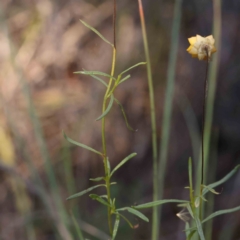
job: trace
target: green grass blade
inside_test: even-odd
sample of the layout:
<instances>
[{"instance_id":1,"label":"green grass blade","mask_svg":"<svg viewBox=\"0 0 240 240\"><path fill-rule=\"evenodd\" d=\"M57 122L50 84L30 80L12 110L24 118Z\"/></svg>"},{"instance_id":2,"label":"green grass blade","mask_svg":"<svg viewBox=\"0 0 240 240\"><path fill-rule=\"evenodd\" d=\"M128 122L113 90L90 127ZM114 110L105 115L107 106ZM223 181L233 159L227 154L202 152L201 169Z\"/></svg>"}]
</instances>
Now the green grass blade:
<instances>
[{"instance_id":1,"label":"green grass blade","mask_svg":"<svg viewBox=\"0 0 240 240\"><path fill-rule=\"evenodd\" d=\"M89 197L92 198L92 199L97 201L101 203L106 206L111 207L111 205L101 197L99 195L95 194L90 194Z\"/></svg>"},{"instance_id":2,"label":"green grass blade","mask_svg":"<svg viewBox=\"0 0 240 240\"><path fill-rule=\"evenodd\" d=\"M70 138L63 132L64 138L69 142L83 148L95 153L101 155L102 157L102 153L86 145L73 140Z\"/></svg>"},{"instance_id":3,"label":"green grass blade","mask_svg":"<svg viewBox=\"0 0 240 240\"><path fill-rule=\"evenodd\" d=\"M168 64L167 73L167 79L166 92L164 100L164 107L162 125L162 130L161 137L162 141L160 143L159 149L160 157L159 155L158 174L159 176L158 181L159 194L157 198L162 199L163 197L164 186L165 180L165 176L167 163L169 146L170 132L171 125L172 109L174 93L175 76L178 51L179 37L179 33L181 21L181 14L182 0L175 0L174 7L174 13L172 26L171 31L171 44ZM161 217L161 206L159 209L159 214ZM153 239L157 240L157 238Z\"/></svg>"},{"instance_id":4,"label":"green grass blade","mask_svg":"<svg viewBox=\"0 0 240 240\"><path fill-rule=\"evenodd\" d=\"M120 162L113 170L110 175L111 177L114 173L115 172L128 161L132 158L137 155L137 153L133 153L129 155Z\"/></svg>"},{"instance_id":5,"label":"green grass blade","mask_svg":"<svg viewBox=\"0 0 240 240\"><path fill-rule=\"evenodd\" d=\"M80 240L84 240L84 238L80 228L74 215L71 210L70 215L75 228L75 230L77 234L78 239Z\"/></svg>"},{"instance_id":6,"label":"green grass blade","mask_svg":"<svg viewBox=\"0 0 240 240\"><path fill-rule=\"evenodd\" d=\"M189 203L189 201L185 200L171 199L167 199L165 200L160 200L147 203L139 205L133 206L132 207L136 209L140 209L149 208L160 205L167 203Z\"/></svg>"},{"instance_id":7,"label":"green grass blade","mask_svg":"<svg viewBox=\"0 0 240 240\"><path fill-rule=\"evenodd\" d=\"M102 115L97 118L96 121L100 120L107 115L110 111L112 107L114 101L114 97L115 96L111 95L109 103L106 109L102 114Z\"/></svg>"},{"instance_id":8,"label":"green grass blade","mask_svg":"<svg viewBox=\"0 0 240 240\"><path fill-rule=\"evenodd\" d=\"M145 62L140 62L136 64L127 69L119 74L120 75L122 75L132 69L136 67L141 65L145 65L147 63Z\"/></svg>"},{"instance_id":9,"label":"green grass blade","mask_svg":"<svg viewBox=\"0 0 240 240\"><path fill-rule=\"evenodd\" d=\"M205 240L205 239L201 223L199 218L197 218L199 217L195 215L194 219L195 221L198 233L201 240Z\"/></svg>"},{"instance_id":10,"label":"green grass blade","mask_svg":"<svg viewBox=\"0 0 240 240\"><path fill-rule=\"evenodd\" d=\"M209 188L204 188L203 191L202 195L205 195L208 191L209 193L209 189L212 189L220 185L225 182L230 178L239 170L240 166L240 165L237 165L233 170L220 180L214 183L210 184L207 187Z\"/></svg>"},{"instance_id":11,"label":"green grass blade","mask_svg":"<svg viewBox=\"0 0 240 240\"><path fill-rule=\"evenodd\" d=\"M126 207L118 209L115 211L124 211L126 210L130 213L137 216L143 220L147 222L149 222L149 219L143 214L139 211L131 207Z\"/></svg>"},{"instance_id":12,"label":"green grass blade","mask_svg":"<svg viewBox=\"0 0 240 240\"><path fill-rule=\"evenodd\" d=\"M113 47L113 44L106 39L103 35L94 28L92 27L82 20L80 20L83 25L84 25L99 36L101 39Z\"/></svg>"},{"instance_id":13,"label":"green grass blade","mask_svg":"<svg viewBox=\"0 0 240 240\"><path fill-rule=\"evenodd\" d=\"M221 210L217 211L210 215L201 222L203 223L217 216L230 213L237 211L238 211L240 210L240 206L237 207L229 209Z\"/></svg>"},{"instance_id":14,"label":"green grass blade","mask_svg":"<svg viewBox=\"0 0 240 240\"><path fill-rule=\"evenodd\" d=\"M87 71L83 70L85 71L78 71L73 73L76 74L80 74L93 76L96 75L103 76L105 77L114 79L116 82L116 78L106 73L105 73L98 71Z\"/></svg>"},{"instance_id":15,"label":"green grass blade","mask_svg":"<svg viewBox=\"0 0 240 240\"><path fill-rule=\"evenodd\" d=\"M127 75L127 76L120 80L118 84L121 84L122 83L131 77L131 75Z\"/></svg>"},{"instance_id":16,"label":"green grass blade","mask_svg":"<svg viewBox=\"0 0 240 240\"><path fill-rule=\"evenodd\" d=\"M94 189L98 188L99 187L104 187L107 185L103 184L98 184L100 185L96 185L80 192L70 196L70 197L67 198L67 200L73 199L74 198L79 197L93 190Z\"/></svg>"},{"instance_id":17,"label":"green grass blade","mask_svg":"<svg viewBox=\"0 0 240 240\"><path fill-rule=\"evenodd\" d=\"M126 114L122 105L115 97L114 99L115 101L119 106L122 112L126 125L129 130L134 131L136 131L129 125L128 120Z\"/></svg>"},{"instance_id":18,"label":"green grass blade","mask_svg":"<svg viewBox=\"0 0 240 240\"><path fill-rule=\"evenodd\" d=\"M112 239L113 240L115 240L119 226L120 221L120 217L117 213L116 215L116 218L113 230Z\"/></svg>"}]
</instances>

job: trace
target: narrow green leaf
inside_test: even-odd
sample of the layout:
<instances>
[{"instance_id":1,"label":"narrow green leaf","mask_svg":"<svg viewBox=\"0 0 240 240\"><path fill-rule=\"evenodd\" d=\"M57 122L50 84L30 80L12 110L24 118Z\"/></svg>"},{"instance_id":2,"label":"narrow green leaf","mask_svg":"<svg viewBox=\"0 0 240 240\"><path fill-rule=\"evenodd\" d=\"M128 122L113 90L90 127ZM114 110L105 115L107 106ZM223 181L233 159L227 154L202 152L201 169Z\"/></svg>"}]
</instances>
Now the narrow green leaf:
<instances>
[{"instance_id":1,"label":"narrow green leaf","mask_svg":"<svg viewBox=\"0 0 240 240\"><path fill-rule=\"evenodd\" d=\"M120 75L122 75L128 71L140 65L144 65L147 63L145 62L140 62L136 64L127 69L119 74Z\"/></svg>"},{"instance_id":2,"label":"narrow green leaf","mask_svg":"<svg viewBox=\"0 0 240 240\"><path fill-rule=\"evenodd\" d=\"M90 194L89 197L92 198L92 199L97 201L103 204L104 205L109 206L107 207L111 207L111 205L106 201L98 195L94 194Z\"/></svg>"},{"instance_id":3,"label":"narrow green leaf","mask_svg":"<svg viewBox=\"0 0 240 240\"><path fill-rule=\"evenodd\" d=\"M239 170L240 166L240 165L237 165L233 170L220 180L214 183L210 184L207 186L208 188L205 188L204 187L202 195L204 195L209 191L208 187L209 188L212 189L227 181L230 178Z\"/></svg>"},{"instance_id":4,"label":"narrow green leaf","mask_svg":"<svg viewBox=\"0 0 240 240\"><path fill-rule=\"evenodd\" d=\"M134 228L131 222L123 215L119 213L118 213L120 216L121 217L127 222L130 227L130 228Z\"/></svg>"},{"instance_id":5,"label":"narrow green leaf","mask_svg":"<svg viewBox=\"0 0 240 240\"><path fill-rule=\"evenodd\" d=\"M116 210L118 211L124 211L126 210L134 215L138 216L138 217L147 222L149 222L149 219L143 214L139 211L131 207L126 207L122 208Z\"/></svg>"},{"instance_id":6,"label":"narrow green leaf","mask_svg":"<svg viewBox=\"0 0 240 240\"><path fill-rule=\"evenodd\" d=\"M111 95L109 103L106 109L102 114L102 115L97 118L96 121L100 120L101 119L107 115L111 109L112 105L113 105L114 99L113 95Z\"/></svg>"},{"instance_id":7,"label":"narrow green leaf","mask_svg":"<svg viewBox=\"0 0 240 240\"><path fill-rule=\"evenodd\" d=\"M185 222L185 230L186 238L188 238L189 232L189 227L190 229L189 224L188 222Z\"/></svg>"},{"instance_id":8,"label":"narrow green leaf","mask_svg":"<svg viewBox=\"0 0 240 240\"><path fill-rule=\"evenodd\" d=\"M101 83L106 87L108 87L107 83L102 79L99 77L95 75L89 75L93 78L97 80ZM88 75L90 74L86 74L88 73L84 70L83 71L85 75Z\"/></svg>"},{"instance_id":9,"label":"narrow green leaf","mask_svg":"<svg viewBox=\"0 0 240 240\"><path fill-rule=\"evenodd\" d=\"M115 238L117 234L118 229L120 221L120 217L117 213L116 215L116 219L115 222L112 236L112 240L115 240Z\"/></svg>"},{"instance_id":10,"label":"narrow green leaf","mask_svg":"<svg viewBox=\"0 0 240 240\"><path fill-rule=\"evenodd\" d=\"M98 35L102 40L109 44L113 47L113 44L106 39L103 35L94 28L92 27L82 20L80 20L82 24L83 24L88 28Z\"/></svg>"},{"instance_id":11,"label":"narrow green leaf","mask_svg":"<svg viewBox=\"0 0 240 240\"><path fill-rule=\"evenodd\" d=\"M124 82L131 77L131 75L127 75L127 76L120 80L118 84L120 84Z\"/></svg>"},{"instance_id":12,"label":"narrow green leaf","mask_svg":"<svg viewBox=\"0 0 240 240\"><path fill-rule=\"evenodd\" d=\"M135 130L129 125L127 117L123 107L121 103L115 98L114 99L115 101L119 106L122 112L126 125L129 130L134 131L138 131L136 130Z\"/></svg>"},{"instance_id":13,"label":"narrow green leaf","mask_svg":"<svg viewBox=\"0 0 240 240\"><path fill-rule=\"evenodd\" d=\"M187 240L191 240L193 236L196 232L196 230L192 230L188 236Z\"/></svg>"},{"instance_id":14,"label":"narrow green leaf","mask_svg":"<svg viewBox=\"0 0 240 240\"><path fill-rule=\"evenodd\" d=\"M133 153L129 155L120 162L113 170L110 175L111 177L114 173L115 172L123 165L129 160L135 156L137 155L137 153Z\"/></svg>"},{"instance_id":15,"label":"narrow green leaf","mask_svg":"<svg viewBox=\"0 0 240 240\"><path fill-rule=\"evenodd\" d=\"M83 148L98 154L102 156L102 153L86 145L73 140L66 135L65 132L63 132L64 138L69 142Z\"/></svg>"},{"instance_id":16,"label":"narrow green leaf","mask_svg":"<svg viewBox=\"0 0 240 240\"><path fill-rule=\"evenodd\" d=\"M108 157L107 159L107 165L108 173L108 177L109 175L110 177L111 167Z\"/></svg>"},{"instance_id":17,"label":"narrow green leaf","mask_svg":"<svg viewBox=\"0 0 240 240\"><path fill-rule=\"evenodd\" d=\"M229 209L221 210L220 210L213 213L203 220L202 223L203 223L217 216L230 213L237 211L238 211L240 210L240 206L237 207Z\"/></svg>"},{"instance_id":18,"label":"narrow green leaf","mask_svg":"<svg viewBox=\"0 0 240 240\"><path fill-rule=\"evenodd\" d=\"M98 181L104 180L104 177L98 177L96 178L91 178L88 180L95 181L97 182Z\"/></svg>"},{"instance_id":19,"label":"narrow green leaf","mask_svg":"<svg viewBox=\"0 0 240 240\"><path fill-rule=\"evenodd\" d=\"M189 201L184 200L172 199L168 199L166 200L160 200L156 201L143 204L135 206L131 206L135 209L140 209L149 208L160 205L167 203L189 203Z\"/></svg>"},{"instance_id":20,"label":"narrow green leaf","mask_svg":"<svg viewBox=\"0 0 240 240\"><path fill-rule=\"evenodd\" d=\"M195 218L193 216L193 212L190 204L189 202L186 207L192 218Z\"/></svg>"},{"instance_id":21,"label":"narrow green leaf","mask_svg":"<svg viewBox=\"0 0 240 240\"><path fill-rule=\"evenodd\" d=\"M67 198L67 200L73 199L74 198L79 197L91 191L96 188L100 187L104 187L107 185L103 184L98 184L100 185L96 185L80 192L70 196L70 197Z\"/></svg>"},{"instance_id":22,"label":"narrow green leaf","mask_svg":"<svg viewBox=\"0 0 240 240\"><path fill-rule=\"evenodd\" d=\"M80 74L93 76L96 75L103 76L108 78L112 78L112 79L116 80L116 78L106 73L105 73L98 71L87 71L83 70L85 71L78 71L73 73L76 74Z\"/></svg>"},{"instance_id":23,"label":"narrow green leaf","mask_svg":"<svg viewBox=\"0 0 240 240\"><path fill-rule=\"evenodd\" d=\"M201 223L198 217L198 216L195 215L194 218L196 225L199 236L201 240L205 240L205 239Z\"/></svg>"},{"instance_id":24,"label":"narrow green leaf","mask_svg":"<svg viewBox=\"0 0 240 240\"><path fill-rule=\"evenodd\" d=\"M79 240L84 240L84 238L79 225L73 213L71 212L73 211L70 211L70 215L74 226Z\"/></svg>"},{"instance_id":25,"label":"narrow green leaf","mask_svg":"<svg viewBox=\"0 0 240 240\"><path fill-rule=\"evenodd\" d=\"M192 177L192 160L193 159L189 158L188 163L189 177L190 190L191 192L193 188Z\"/></svg>"}]
</instances>

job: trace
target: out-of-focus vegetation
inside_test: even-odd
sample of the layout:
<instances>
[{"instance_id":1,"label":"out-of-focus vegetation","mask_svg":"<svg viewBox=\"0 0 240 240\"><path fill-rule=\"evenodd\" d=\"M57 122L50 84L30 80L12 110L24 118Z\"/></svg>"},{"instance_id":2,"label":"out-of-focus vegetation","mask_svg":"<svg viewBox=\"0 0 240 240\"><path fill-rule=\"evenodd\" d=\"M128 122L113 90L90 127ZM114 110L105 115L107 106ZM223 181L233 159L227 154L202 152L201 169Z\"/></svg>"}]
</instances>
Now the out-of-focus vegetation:
<instances>
[{"instance_id":1,"label":"out-of-focus vegetation","mask_svg":"<svg viewBox=\"0 0 240 240\"><path fill-rule=\"evenodd\" d=\"M70 216L71 209L85 237L91 239L108 239L106 226L107 218L105 209L85 196L70 202L65 201L68 196L91 186L88 180L104 173L100 159L85 150L70 145L63 139L62 130L73 138L97 149L101 147L100 123L93 120L100 115L104 88L89 77L80 75L73 75L74 71L95 69L104 72L110 72L111 48L80 23L79 19L83 19L97 29L112 42L112 1L74 1L55 1L1 0L0 5L0 180L0 238L5 240L22 239L77 239L77 234ZM192 156L196 164L200 144L199 140L201 125L204 77L204 64L194 60L185 52L188 45L187 38L197 34L206 35L212 34L213 9L211 0L193 1L185 0L182 6L182 14L175 79L173 106L164 193L164 198L187 198L188 192L182 189L188 184L187 157ZM140 204L152 200L152 152L149 101L145 66L131 70L131 79L116 92L116 96L123 104L131 125L138 132L131 132L126 127L120 110L116 108L109 114L106 124L108 151L113 166L131 152L137 152L138 156L117 172L115 176L118 185L111 191L122 205ZM213 120L212 136L210 146L209 174L211 181L224 177L239 161L239 145L240 141L239 80L239 21L240 3L236 0L222 2L222 24L221 47ZM152 1L143 1L145 13L152 66L157 114L158 140L161 141L161 127L170 44L170 30L172 25L174 1ZM137 1L124 1L117 1L117 72L145 59L143 47ZM162 209L162 220L161 239L185 239L183 223L176 216L180 209L170 204ZM240 220L240 212L214 219L212 240L239 239L240 235L238 227ZM214 210L234 207L240 203L240 198L238 192L240 181L238 174L217 191L222 193L215 198ZM120 225L118 239L151 239L151 225L132 218L139 228L132 230L125 223ZM150 219L151 210L145 212Z\"/></svg>"}]
</instances>

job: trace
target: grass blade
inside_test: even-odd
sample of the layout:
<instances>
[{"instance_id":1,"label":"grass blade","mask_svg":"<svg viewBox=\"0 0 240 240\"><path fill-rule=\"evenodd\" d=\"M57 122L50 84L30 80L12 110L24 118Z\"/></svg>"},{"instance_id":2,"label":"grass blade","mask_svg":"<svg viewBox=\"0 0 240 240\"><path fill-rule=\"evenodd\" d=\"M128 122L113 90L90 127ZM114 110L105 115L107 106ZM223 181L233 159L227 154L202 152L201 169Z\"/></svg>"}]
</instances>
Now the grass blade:
<instances>
[{"instance_id":1,"label":"grass blade","mask_svg":"<svg viewBox=\"0 0 240 240\"><path fill-rule=\"evenodd\" d=\"M111 177L113 175L115 171L116 171L123 165L132 158L137 155L137 153L133 153L129 155L120 162L113 170L110 175Z\"/></svg>"},{"instance_id":2,"label":"grass blade","mask_svg":"<svg viewBox=\"0 0 240 240\"><path fill-rule=\"evenodd\" d=\"M96 185L80 192L70 196L70 197L67 198L67 200L73 199L74 198L79 197L91 191L96 188L100 187L104 187L107 185L103 184L98 184L100 185Z\"/></svg>"},{"instance_id":3,"label":"grass blade","mask_svg":"<svg viewBox=\"0 0 240 240\"><path fill-rule=\"evenodd\" d=\"M167 72L166 94L164 100L164 107L162 125L162 130L161 137L162 141L160 142L159 151L160 155L158 165L158 186L159 190L158 198L161 199L163 198L164 185L165 179L165 175L167 162L168 156L167 158L169 148L170 130L171 126L172 106L173 99L174 95L174 90L175 78L177 58L178 53L179 33L181 21L181 12L182 0L175 0L174 7L174 11L173 22L171 30L171 45L168 65ZM158 211L161 218L161 206ZM152 240L157 240L158 238L156 237ZM159 226L155 226L159 228Z\"/></svg>"},{"instance_id":4,"label":"grass blade","mask_svg":"<svg viewBox=\"0 0 240 240\"><path fill-rule=\"evenodd\" d=\"M147 203L135 206L132 207L135 209L140 209L149 208L160 205L167 203L189 203L189 201L185 200L171 199L168 199L164 200L160 200Z\"/></svg>"},{"instance_id":5,"label":"grass blade","mask_svg":"<svg viewBox=\"0 0 240 240\"><path fill-rule=\"evenodd\" d=\"M70 211L70 215L76 231L77 235L79 240L84 240L84 238L80 228L76 219L73 213L71 212L73 211Z\"/></svg>"},{"instance_id":6,"label":"grass blade","mask_svg":"<svg viewBox=\"0 0 240 240\"><path fill-rule=\"evenodd\" d=\"M80 20L83 25L84 25L99 36L101 39L113 47L113 44L106 39L103 35L94 28L92 27L82 20Z\"/></svg>"},{"instance_id":7,"label":"grass blade","mask_svg":"<svg viewBox=\"0 0 240 240\"><path fill-rule=\"evenodd\" d=\"M86 145L73 140L70 138L63 132L64 138L69 142L83 148L98 154L102 156L102 153Z\"/></svg>"},{"instance_id":8,"label":"grass blade","mask_svg":"<svg viewBox=\"0 0 240 240\"><path fill-rule=\"evenodd\" d=\"M102 115L97 118L96 121L100 120L108 114L111 109L112 105L113 105L114 99L113 95L111 95L109 103L106 109L102 114Z\"/></svg>"}]
</instances>

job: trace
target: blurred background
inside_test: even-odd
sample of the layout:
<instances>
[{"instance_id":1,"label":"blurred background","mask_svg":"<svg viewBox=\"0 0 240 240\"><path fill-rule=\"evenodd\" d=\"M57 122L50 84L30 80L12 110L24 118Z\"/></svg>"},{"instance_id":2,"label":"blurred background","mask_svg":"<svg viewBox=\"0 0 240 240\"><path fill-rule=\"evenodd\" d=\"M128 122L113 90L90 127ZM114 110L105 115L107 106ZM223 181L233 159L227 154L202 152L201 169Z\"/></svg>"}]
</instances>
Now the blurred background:
<instances>
[{"instance_id":1,"label":"blurred background","mask_svg":"<svg viewBox=\"0 0 240 240\"><path fill-rule=\"evenodd\" d=\"M103 34L109 41L113 41L112 24L113 1L87 0L1 0L0 5L0 211L0 240L33 240L78 239L69 212L73 212L85 238L93 240L97 239L108 240L107 218L106 209L86 196L67 202L67 197L93 185L88 179L100 176L104 173L102 161L99 157L92 153L70 144L63 138L62 130L71 138L101 151L101 122L94 121L101 113L101 109L104 87L90 77L72 74L75 70L95 70L110 73L112 48L80 23L79 19L84 20ZM188 199L188 192L184 187L188 185L187 158L192 157L196 165L199 153L206 62L201 62L191 57L186 51L188 44L187 38L198 34L205 36L212 34L213 14L213 2L208 0L183 0L176 70L170 140L168 154L164 198ZM143 65L130 71L131 78L119 87L115 95L124 107L131 126L139 131L132 132L127 129L120 109L115 105L106 119L108 154L112 167L132 152L139 154L115 173L114 179L118 184L112 188L112 194L117 200L117 207L129 206L152 201L152 162L151 127L146 67ZM217 76L208 174L212 181L222 178L238 164L240 159L240 67L239 29L240 25L240 0L222 0L222 22L221 47L218 61L219 65ZM161 141L161 128L169 54L174 4L173 0L143 0L151 58L154 84L157 116L158 140ZM117 0L117 74L137 63L145 60L137 1ZM184 223L176 215L181 209L174 204L168 204L163 206L162 215L161 240L185 240ZM240 205L240 172L226 183L216 189L222 194L215 196L213 210L230 208ZM213 232L212 239L229 240L239 240L240 211L217 218L213 221ZM151 232L151 223L145 223L129 215L132 222L140 227L131 230L126 223L121 222L117 239L125 240L150 240ZM151 209L143 211L151 220ZM102 195L103 191L100 189L94 192Z\"/></svg>"}]
</instances>

